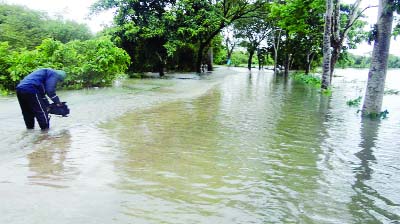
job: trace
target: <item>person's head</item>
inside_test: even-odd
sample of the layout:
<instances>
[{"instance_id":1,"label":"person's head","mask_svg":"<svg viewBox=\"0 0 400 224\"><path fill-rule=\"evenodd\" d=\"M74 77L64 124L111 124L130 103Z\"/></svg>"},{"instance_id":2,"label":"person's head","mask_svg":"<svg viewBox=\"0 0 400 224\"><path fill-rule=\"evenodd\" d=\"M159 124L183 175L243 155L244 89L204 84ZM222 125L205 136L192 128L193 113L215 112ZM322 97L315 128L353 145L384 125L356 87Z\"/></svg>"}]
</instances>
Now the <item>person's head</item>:
<instances>
[{"instance_id":1,"label":"person's head","mask_svg":"<svg viewBox=\"0 0 400 224\"><path fill-rule=\"evenodd\" d=\"M58 75L61 81L65 81L64 80L66 76L66 72L62 70L55 70L55 71Z\"/></svg>"}]
</instances>

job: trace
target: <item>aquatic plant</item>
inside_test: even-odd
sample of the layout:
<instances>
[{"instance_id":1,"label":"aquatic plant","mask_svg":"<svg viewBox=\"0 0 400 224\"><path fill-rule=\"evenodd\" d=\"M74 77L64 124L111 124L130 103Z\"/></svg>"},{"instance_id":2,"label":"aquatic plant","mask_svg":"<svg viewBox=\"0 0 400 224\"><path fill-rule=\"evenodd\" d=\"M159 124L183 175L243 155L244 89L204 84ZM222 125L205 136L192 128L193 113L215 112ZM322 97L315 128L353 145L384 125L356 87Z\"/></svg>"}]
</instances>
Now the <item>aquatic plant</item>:
<instances>
[{"instance_id":1,"label":"aquatic plant","mask_svg":"<svg viewBox=\"0 0 400 224\"><path fill-rule=\"evenodd\" d=\"M387 118L388 113L389 114L388 110L385 110L379 113L369 113L367 114L363 113L362 115L363 117L367 117L373 119L383 119ZM358 109L360 110L357 110L357 113L362 113L362 110Z\"/></svg>"},{"instance_id":2,"label":"aquatic plant","mask_svg":"<svg viewBox=\"0 0 400 224\"><path fill-rule=\"evenodd\" d=\"M315 86L313 87L320 88L321 86L321 78L317 76L313 75L308 75L304 73L294 73L290 76L295 80L304 83L308 85Z\"/></svg>"},{"instance_id":3,"label":"aquatic plant","mask_svg":"<svg viewBox=\"0 0 400 224\"><path fill-rule=\"evenodd\" d=\"M388 89L384 91L384 95L399 95L400 91L398 90L392 89Z\"/></svg>"},{"instance_id":4,"label":"aquatic plant","mask_svg":"<svg viewBox=\"0 0 400 224\"><path fill-rule=\"evenodd\" d=\"M349 106L359 106L361 102L362 98L360 95L358 98L350 100L349 100L345 103Z\"/></svg>"}]
</instances>

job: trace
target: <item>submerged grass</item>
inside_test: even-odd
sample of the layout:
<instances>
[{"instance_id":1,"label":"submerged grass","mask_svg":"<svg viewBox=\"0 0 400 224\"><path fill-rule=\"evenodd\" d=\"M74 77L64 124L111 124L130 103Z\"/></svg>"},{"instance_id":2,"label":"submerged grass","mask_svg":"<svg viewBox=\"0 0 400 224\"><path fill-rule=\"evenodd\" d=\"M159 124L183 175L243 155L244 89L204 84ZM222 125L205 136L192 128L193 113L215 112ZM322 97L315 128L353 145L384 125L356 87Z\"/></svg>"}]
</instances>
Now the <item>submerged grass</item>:
<instances>
[{"instance_id":1,"label":"submerged grass","mask_svg":"<svg viewBox=\"0 0 400 224\"><path fill-rule=\"evenodd\" d=\"M309 74L308 75L304 73L294 73L290 76L295 80L301 82L314 87L317 88L321 88L321 78L317 76Z\"/></svg>"},{"instance_id":2,"label":"submerged grass","mask_svg":"<svg viewBox=\"0 0 400 224\"><path fill-rule=\"evenodd\" d=\"M329 87L329 89L321 89L321 78L320 77L316 75L308 74L297 72L296 72L291 75L292 79L296 80L297 81L321 90L321 93L324 95L328 96L332 95L332 91Z\"/></svg>"}]
</instances>

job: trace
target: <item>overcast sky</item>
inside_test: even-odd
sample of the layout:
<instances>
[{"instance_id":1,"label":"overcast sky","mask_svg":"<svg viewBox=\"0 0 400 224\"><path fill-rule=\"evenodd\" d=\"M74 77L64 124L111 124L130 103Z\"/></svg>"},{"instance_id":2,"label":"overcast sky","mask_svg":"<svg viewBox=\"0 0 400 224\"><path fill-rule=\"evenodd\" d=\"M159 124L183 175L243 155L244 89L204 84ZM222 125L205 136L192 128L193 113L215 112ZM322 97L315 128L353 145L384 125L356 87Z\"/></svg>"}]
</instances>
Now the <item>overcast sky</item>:
<instances>
[{"instance_id":1,"label":"overcast sky","mask_svg":"<svg viewBox=\"0 0 400 224\"><path fill-rule=\"evenodd\" d=\"M89 8L96 0L0 0L0 2L4 1L3 2L15 4L24 5L32 9L43 11L48 13L51 15L57 14L61 14L65 18L77 21L78 22L87 24L94 33L101 30L104 24L110 24L112 20L112 13L110 12L104 13L88 18ZM350 51L357 54L365 54L372 51L373 46L366 43L362 43L364 44L359 45L357 49ZM392 39L390 53L400 56L400 40L395 41ZM377 8L373 8L366 11L366 12L369 17L368 21L372 24L376 22L377 16ZM372 5L376 5L378 1L376 0L363 0L363 6ZM353 3L355 0L344 0L344 2L349 3Z\"/></svg>"}]
</instances>

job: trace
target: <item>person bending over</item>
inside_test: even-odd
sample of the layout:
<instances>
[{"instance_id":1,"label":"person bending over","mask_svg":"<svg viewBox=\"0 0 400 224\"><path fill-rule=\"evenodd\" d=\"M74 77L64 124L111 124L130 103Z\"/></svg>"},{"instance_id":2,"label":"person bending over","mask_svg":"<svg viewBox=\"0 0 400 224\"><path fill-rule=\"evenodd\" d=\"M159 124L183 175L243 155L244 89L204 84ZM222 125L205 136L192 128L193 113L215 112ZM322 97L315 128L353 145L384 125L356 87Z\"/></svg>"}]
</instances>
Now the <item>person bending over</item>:
<instances>
[{"instance_id":1,"label":"person bending over","mask_svg":"<svg viewBox=\"0 0 400 224\"><path fill-rule=\"evenodd\" d=\"M35 122L35 117L40 127L43 130L49 129L50 125L49 122L49 118L47 109L49 105L49 102L46 95L58 106L62 106L59 98L56 94L56 89L57 83L64 80L66 76L65 72L61 70L56 70L48 68L35 70L25 77L17 86L16 90L17 96L22 112L25 124L27 129L33 129Z\"/></svg>"}]
</instances>

